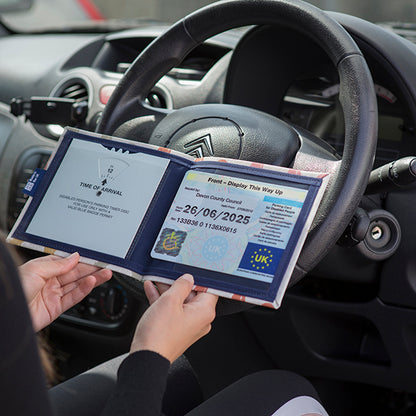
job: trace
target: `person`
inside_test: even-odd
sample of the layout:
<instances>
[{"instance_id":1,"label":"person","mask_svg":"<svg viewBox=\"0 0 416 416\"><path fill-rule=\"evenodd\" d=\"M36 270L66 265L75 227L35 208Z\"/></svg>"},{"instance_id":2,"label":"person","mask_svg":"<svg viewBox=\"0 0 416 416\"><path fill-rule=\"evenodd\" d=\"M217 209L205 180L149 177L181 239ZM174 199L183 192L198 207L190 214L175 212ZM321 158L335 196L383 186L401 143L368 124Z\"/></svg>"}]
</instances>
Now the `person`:
<instances>
[{"instance_id":1,"label":"person","mask_svg":"<svg viewBox=\"0 0 416 416\"><path fill-rule=\"evenodd\" d=\"M195 342L210 331L218 298L211 294L193 291L193 276L186 274L179 278L170 286L145 281L144 289L150 305L138 322L129 353L118 369L117 382L114 390L100 411L100 415L160 415L169 367ZM27 301L28 310L35 330L39 330L48 325L63 312L77 303L95 287L111 278L111 271L80 263L79 253L75 253L66 258L48 256L29 261L19 267L21 285ZM313 387L304 379L294 374L272 370L246 377L192 410L189 415L227 414L292 415L327 415ZM41 390L42 386L38 378L31 391L19 388L18 392L25 396L20 399L30 402L22 407L21 402L8 414L52 414L52 409ZM3 260L4 250L0 245L0 266L6 262L9 269L0 267L0 276L14 276L9 262ZM16 359L5 377L0 377L2 387L6 377L16 378ZM12 382L7 391L9 395L6 409L12 409L10 404L11 394L15 394L16 386ZM16 324L19 317L25 323L25 313L19 314L13 307L10 313L16 313ZM24 381L26 387L35 380L33 371ZM26 363L29 356L33 358L33 346L25 351ZM1 316L0 325L10 321Z\"/></svg>"}]
</instances>

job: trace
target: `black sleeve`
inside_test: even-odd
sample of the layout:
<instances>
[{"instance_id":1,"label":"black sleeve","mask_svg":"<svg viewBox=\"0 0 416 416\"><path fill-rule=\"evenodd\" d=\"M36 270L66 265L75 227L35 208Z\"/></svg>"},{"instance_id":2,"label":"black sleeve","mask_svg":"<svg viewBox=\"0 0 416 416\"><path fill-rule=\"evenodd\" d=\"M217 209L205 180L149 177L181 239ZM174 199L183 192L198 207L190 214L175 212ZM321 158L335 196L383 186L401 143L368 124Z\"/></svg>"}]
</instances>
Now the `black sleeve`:
<instances>
[{"instance_id":1,"label":"black sleeve","mask_svg":"<svg viewBox=\"0 0 416 416\"><path fill-rule=\"evenodd\" d=\"M1 407L0 414L5 415L21 415L30 416L41 415L50 416L52 412L47 394L46 381L42 369L35 337L27 304L20 282L17 268L0 235L0 331L2 338L0 345L0 399Z\"/></svg>"},{"instance_id":2,"label":"black sleeve","mask_svg":"<svg viewBox=\"0 0 416 416\"><path fill-rule=\"evenodd\" d=\"M162 356L152 351L140 351L129 355L121 364L118 372L116 389L107 402L103 412L101 416L111 416L115 415L124 416L132 415L151 416L157 416L161 414L162 401L166 386L167 376L170 364L168 360Z\"/></svg>"}]
</instances>

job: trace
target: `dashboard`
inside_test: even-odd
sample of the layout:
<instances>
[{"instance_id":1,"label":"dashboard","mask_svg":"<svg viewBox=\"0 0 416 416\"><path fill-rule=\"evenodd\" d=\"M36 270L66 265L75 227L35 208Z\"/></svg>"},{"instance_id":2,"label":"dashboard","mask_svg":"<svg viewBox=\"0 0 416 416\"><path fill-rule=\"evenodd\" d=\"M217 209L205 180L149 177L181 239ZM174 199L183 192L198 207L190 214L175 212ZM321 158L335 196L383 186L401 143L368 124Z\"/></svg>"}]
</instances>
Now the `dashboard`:
<instances>
[{"instance_id":1,"label":"dashboard","mask_svg":"<svg viewBox=\"0 0 416 416\"><path fill-rule=\"evenodd\" d=\"M174 68L156 84L147 97L148 105L169 110L200 103L221 102L250 106L269 113L310 131L327 142L341 157L344 144L344 123L338 98L339 86L337 71L317 44L295 30L267 27L236 29L216 36L193 50L181 64ZM76 127L95 130L101 114L116 85L138 54L148 46L156 36L166 30L166 25L126 30L110 34L57 34L6 36L0 39L0 54L11 57L0 64L0 75L3 82L0 88L0 102L7 104L16 96L28 100L32 97L66 99L87 103L89 113ZM408 69L409 56L403 57L409 48L414 54L413 44L389 31L350 16L332 13L348 29L364 53L373 76L377 95L379 118L379 138L374 168L404 156L416 154L415 130L416 110L414 88ZM8 134L3 134L3 144L13 147L17 158L13 164L13 178L11 183L4 181L0 184L2 194L9 195L8 203L0 212L0 225L6 230L11 228L25 202L21 190L35 168L44 166L65 125L37 122L33 114L24 113L33 123L13 120L6 105L0 117L0 127ZM84 304L69 314L69 321L86 324L99 328L113 322L122 323L126 306L111 307L111 319L100 309ZM104 304L128 304L128 295L122 295L117 284L111 291L118 294L103 302L103 292L98 296ZM21 151L22 142L10 136L26 135L26 149ZM395 49L382 48L386 41L394 43ZM35 140L27 139L28 129ZM22 50L20 54L12 54L13 50Z\"/></svg>"},{"instance_id":2,"label":"dashboard","mask_svg":"<svg viewBox=\"0 0 416 416\"><path fill-rule=\"evenodd\" d=\"M344 123L342 113L338 99L339 89L339 83L333 83L327 79L318 78L318 79L300 81L292 84L285 97L281 115L288 121L309 130L335 148L340 155L342 155L344 143ZM374 165L375 168L414 152L414 125L403 97L399 98L388 88L383 85L374 83L377 96L379 113L378 119L379 123L378 144Z\"/></svg>"}]
</instances>

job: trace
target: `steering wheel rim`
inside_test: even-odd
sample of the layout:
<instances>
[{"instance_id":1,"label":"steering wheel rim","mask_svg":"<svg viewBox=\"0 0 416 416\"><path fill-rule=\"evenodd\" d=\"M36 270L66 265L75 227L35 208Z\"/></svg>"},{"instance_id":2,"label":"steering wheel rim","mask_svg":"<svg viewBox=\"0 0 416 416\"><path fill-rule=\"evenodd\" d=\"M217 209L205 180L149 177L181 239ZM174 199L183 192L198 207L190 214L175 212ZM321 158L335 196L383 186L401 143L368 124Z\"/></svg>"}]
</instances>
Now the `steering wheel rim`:
<instances>
[{"instance_id":1,"label":"steering wheel rim","mask_svg":"<svg viewBox=\"0 0 416 416\"><path fill-rule=\"evenodd\" d=\"M164 112L152 108L145 104L146 96L159 79L175 66L179 64L192 49L214 35L233 28L244 26L269 24L295 28L319 43L332 61L338 72L340 80L340 100L344 115L345 125L345 144L343 154L324 197L292 275L290 284L297 282L321 260L335 243L347 226L359 203L367 184L374 158L377 134L377 107L373 81L363 56L358 47L348 33L334 20L318 8L298 0L225 0L207 6L189 15L175 24L166 32L150 44L136 59L119 83L111 97L103 113L97 132L112 135L120 125L141 115L151 115L160 116ZM293 167L306 170L312 170L313 166L307 162L307 157L298 157L294 162Z\"/></svg>"}]
</instances>

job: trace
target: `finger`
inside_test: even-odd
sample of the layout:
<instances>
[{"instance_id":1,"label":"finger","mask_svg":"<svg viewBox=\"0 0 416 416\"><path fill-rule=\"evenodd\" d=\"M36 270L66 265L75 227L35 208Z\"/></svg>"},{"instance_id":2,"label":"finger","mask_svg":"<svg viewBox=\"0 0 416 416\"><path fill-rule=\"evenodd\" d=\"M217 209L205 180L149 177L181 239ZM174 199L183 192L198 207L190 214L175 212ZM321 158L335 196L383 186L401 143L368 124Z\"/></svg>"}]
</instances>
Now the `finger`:
<instances>
[{"instance_id":1,"label":"finger","mask_svg":"<svg viewBox=\"0 0 416 416\"><path fill-rule=\"evenodd\" d=\"M208 308L215 308L219 297L210 293L204 292L198 292L196 296L193 301L194 302L199 304L203 304Z\"/></svg>"},{"instance_id":2,"label":"finger","mask_svg":"<svg viewBox=\"0 0 416 416\"><path fill-rule=\"evenodd\" d=\"M102 269L96 266L91 265L84 263L78 263L74 268L69 271L65 273L57 273L57 277L61 285L65 285L71 282L74 282L80 279L89 275L94 275L98 272L102 270Z\"/></svg>"},{"instance_id":3,"label":"finger","mask_svg":"<svg viewBox=\"0 0 416 416\"><path fill-rule=\"evenodd\" d=\"M75 280L67 281L69 282L63 285L61 283L62 296L63 296L79 286L81 281L87 277L91 276L95 279L95 283L93 287L94 288L107 281L111 278L112 274L112 271L108 269L102 269L98 271L98 272L91 275L86 276L82 276L81 278Z\"/></svg>"},{"instance_id":4,"label":"finger","mask_svg":"<svg viewBox=\"0 0 416 416\"><path fill-rule=\"evenodd\" d=\"M112 271L109 269L103 269L91 274L95 277L96 281L95 286L96 287L107 281L111 279L112 275Z\"/></svg>"},{"instance_id":5,"label":"finger","mask_svg":"<svg viewBox=\"0 0 416 416\"><path fill-rule=\"evenodd\" d=\"M48 256L43 256L32 259L24 264L25 265L30 264L43 262L47 261L56 260L62 259L63 258L55 255L46 255Z\"/></svg>"},{"instance_id":6,"label":"finger","mask_svg":"<svg viewBox=\"0 0 416 416\"><path fill-rule=\"evenodd\" d=\"M171 286L171 285L163 283L157 282L155 284L160 294L162 294L168 290ZM195 291L191 291L191 292L185 300L184 303L187 303L192 300L192 298L196 296L196 292Z\"/></svg>"},{"instance_id":7,"label":"finger","mask_svg":"<svg viewBox=\"0 0 416 416\"><path fill-rule=\"evenodd\" d=\"M176 296L180 303L184 303L187 298L191 292L194 282L193 276L189 274L184 274L177 279L166 293L168 293L171 295Z\"/></svg>"},{"instance_id":8,"label":"finger","mask_svg":"<svg viewBox=\"0 0 416 416\"><path fill-rule=\"evenodd\" d=\"M145 281L144 283L144 287L145 293L150 304L152 305L160 296L160 294L157 287L150 281Z\"/></svg>"},{"instance_id":9,"label":"finger","mask_svg":"<svg viewBox=\"0 0 416 416\"><path fill-rule=\"evenodd\" d=\"M65 258L58 258L55 256L51 256L45 257L43 261L39 262L39 267L42 269L37 273L44 278L47 279L70 272L71 270L75 268L79 261L80 255L76 252Z\"/></svg>"},{"instance_id":10,"label":"finger","mask_svg":"<svg viewBox=\"0 0 416 416\"><path fill-rule=\"evenodd\" d=\"M162 294L168 290L171 286L170 284L163 283L157 282L155 283L160 294Z\"/></svg>"},{"instance_id":11,"label":"finger","mask_svg":"<svg viewBox=\"0 0 416 416\"><path fill-rule=\"evenodd\" d=\"M88 295L95 286L96 280L94 276L90 275L81 279L75 284L71 284L67 287L63 289L65 293L61 299L62 312L67 310L79 302Z\"/></svg>"},{"instance_id":12,"label":"finger","mask_svg":"<svg viewBox=\"0 0 416 416\"><path fill-rule=\"evenodd\" d=\"M215 308L218 300L218 296L209 293L199 292L189 303L185 304L191 308L192 308L193 313L198 314L201 320L206 320L207 323L211 323L215 318L216 314L216 310Z\"/></svg>"},{"instance_id":13,"label":"finger","mask_svg":"<svg viewBox=\"0 0 416 416\"><path fill-rule=\"evenodd\" d=\"M197 294L197 292L195 291L191 291L187 298L185 299L184 303L188 303L192 301L192 300Z\"/></svg>"}]
</instances>

